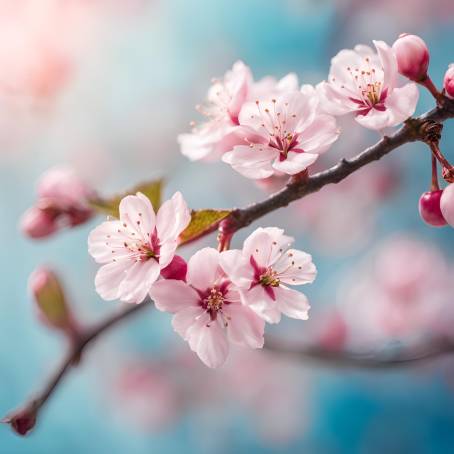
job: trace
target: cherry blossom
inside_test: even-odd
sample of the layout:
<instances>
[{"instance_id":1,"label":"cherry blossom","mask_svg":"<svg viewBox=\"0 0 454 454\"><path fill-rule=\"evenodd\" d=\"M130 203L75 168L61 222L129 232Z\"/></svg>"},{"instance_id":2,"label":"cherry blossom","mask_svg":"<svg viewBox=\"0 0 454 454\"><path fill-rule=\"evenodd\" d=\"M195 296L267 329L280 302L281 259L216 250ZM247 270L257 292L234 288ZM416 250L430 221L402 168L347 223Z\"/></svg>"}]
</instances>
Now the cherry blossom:
<instances>
[{"instance_id":1,"label":"cherry blossom","mask_svg":"<svg viewBox=\"0 0 454 454\"><path fill-rule=\"evenodd\" d=\"M293 175L303 171L317 160L319 155L327 150L337 140L339 133L334 117L318 112L318 98L315 90L310 85L304 85L300 91L292 91L279 96L244 104L239 116L240 129L243 139L243 143L237 145L230 151L223 155L223 161L230 164L236 171L249 178L258 179L268 178L274 174L283 173Z\"/></svg>"},{"instance_id":2,"label":"cherry blossom","mask_svg":"<svg viewBox=\"0 0 454 454\"><path fill-rule=\"evenodd\" d=\"M221 257L221 265L228 275L232 282L238 286L243 303L247 305L266 321L270 323L279 323L282 313L292 318L306 320L308 316L309 304L306 296L302 293L288 287L288 285L300 285L314 282L316 275L316 269L311 256L303 251L289 248L293 241L291 237L284 235L284 230L274 227L256 229L245 241L241 251L237 250L225 251Z\"/></svg>"},{"instance_id":3,"label":"cherry blossom","mask_svg":"<svg viewBox=\"0 0 454 454\"><path fill-rule=\"evenodd\" d=\"M103 299L110 300L119 299L124 302L133 303L141 303L146 296L152 285L158 278L162 269L166 268L172 261L177 247L179 234L184 230L190 221L190 212L181 194L177 191L172 198L164 203L156 214L149 199L141 193L124 197L119 206L119 220L109 220L101 224L90 233L88 241L89 252L97 263L103 264L96 276L95 283L97 291Z\"/></svg>"},{"instance_id":4,"label":"cherry blossom","mask_svg":"<svg viewBox=\"0 0 454 454\"><path fill-rule=\"evenodd\" d=\"M411 82L401 87L397 87L398 68L396 58L391 48L384 41L373 41L376 49L376 54L370 47L363 45L357 45L353 50L349 49L342 50L332 59L328 81L320 83L317 87L320 94L322 108L333 115L341 115L354 112L356 121L364 127L376 130L397 125L405 120L414 113L419 94L416 84Z\"/></svg>"},{"instance_id":5,"label":"cherry blossom","mask_svg":"<svg viewBox=\"0 0 454 454\"><path fill-rule=\"evenodd\" d=\"M246 101L271 93L279 93L291 90L297 90L298 82L295 74L290 74L278 81L271 77L266 77L254 83L250 68L241 61L237 61L221 80L214 80L208 92L205 104L197 106L197 110L207 118L206 122L194 126L191 133L179 135L178 140L180 144L182 154L192 160L216 160L236 144L242 142L242 137L238 128L240 110Z\"/></svg>"},{"instance_id":6,"label":"cherry blossom","mask_svg":"<svg viewBox=\"0 0 454 454\"><path fill-rule=\"evenodd\" d=\"M150 295L159 310L175 314L172 321L173 328L182 338L188 342L190 347L208 367L214 368L223 365L228 355L230 343L244 347L255 348L262 348L263 342L264 322L250 309L241 303L240 294L235 286L229 279L221 266L223 254L212 248L204 248L192 256L188 262L187 281L167 279L156 282L150 290Z\"/></svg>"},{"instance_id":7,"label":"cherry blossom","mask_svg":"<svg viewBox=\"0 0 454 454\"><path fill-rule=\"evenodd\" d=\"M338 294L340 310L345 319L349 333L349 339L356 347L363 346L366 350L373 344L395 338L401 339L433 334L440 329L440 322L447 316L452 294L451 270L447 265L444 257L437 248L418 239L402 235L398 235L387 239L378 246L376 250L355 266L344 279Z\"/></svg>"}]
</instances>

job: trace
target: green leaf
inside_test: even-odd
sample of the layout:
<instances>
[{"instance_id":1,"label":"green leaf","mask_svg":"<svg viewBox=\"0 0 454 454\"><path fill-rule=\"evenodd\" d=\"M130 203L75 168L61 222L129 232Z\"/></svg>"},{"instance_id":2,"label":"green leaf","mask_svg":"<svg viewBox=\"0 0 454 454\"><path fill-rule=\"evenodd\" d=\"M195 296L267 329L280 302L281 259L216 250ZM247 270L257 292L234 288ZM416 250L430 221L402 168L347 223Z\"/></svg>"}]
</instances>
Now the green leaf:
<instances>
[{"instance_id":1,"label":"green leaf","mask_svg":"<svg viewBox=\"0 0 454 454\"><path fill-rule=\"evenodd\" d=\"M141 192L149 198L156 213L161 204L161 199L163 183L163 179L156 180L142 183L127 191L122 194L117 195L110 198L98 198L90 200L91 207L98 212L104 214L118 218L119 214L118 208L121 200L128 195L134 195L138 192Z\"/></svg>"},{"instance_id":2,"label":"green leaf","mask_svg":"<svg viewBox=\"0 0 454 454\"><path fill-rule=\"evenodd\" d=\"M224 210L206 209L204 210L193 210L191 214L191 221L187 228L180 234L180 245L193 241L217 229L220 222L231 214L231 210Z\"/></svg>"}]
</instances>

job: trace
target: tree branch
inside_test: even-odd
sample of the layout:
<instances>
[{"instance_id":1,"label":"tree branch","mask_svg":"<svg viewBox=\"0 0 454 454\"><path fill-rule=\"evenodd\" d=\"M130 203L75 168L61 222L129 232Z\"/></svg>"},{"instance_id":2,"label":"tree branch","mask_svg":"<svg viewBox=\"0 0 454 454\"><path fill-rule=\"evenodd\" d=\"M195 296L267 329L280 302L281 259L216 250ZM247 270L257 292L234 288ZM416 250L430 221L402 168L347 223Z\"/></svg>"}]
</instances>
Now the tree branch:
<instances>
[{"instance_id":1,"label":"tree branch","mask_svg":"<svg viewBox=\"0 0 454 454\"><path fill-rule=\"evenodd\" d=\"M385 137L374 145L366 149L351 159L343 159L333 167L303 179L291 182L283 189L261 202L255 203L245 208L233 210L228 219L228 228L222 233L230 235L249 225L261 217L294 201L319 190L326 185L338 183L359 169L372 162L381 158L402 145L419 140L427 141L425 125L435 122L441 122L454 117L454 101L444 97L438 107L415 119L410 119L397 131L389 137ZM442 355L454 352L454 345L440 341L424 346L416 351L402 350L393 355L359 355L352 352L336 352L313 346L296 349L281 345L275 341L267 340L266 346L269 350L303 359L311 359L337 365L368 368L382 368L400 366L436 358ZM10 424L17 433L24 435L33 428L39 411L56 389L64 377L79 361L88 345L108 329L116 324L150 305L149 301L128 308L122 312L110 316L87 330L70 349L62 363L41 391L36 394L26 405L4 418L3 422Z\"/></svg>"},{"instance_id":2,"label":"tree branch","mask_svg":"<svg viewBox=\"0 0 454 454\"><path fill-rule=\"evenodd\" d=\"M230 229L234 232L249 225L256 220L265 215L319 190L329 184L336 184L343 180L356 171L370 163L379 159L402 145L416 141L423 141L427 140L425 125L435 122L442 122L450 118L454 118L454 101L444 97L442 104L418 118L408 120L401 128L389 137L385 137L375 144L366 149L351 159L343 159L331 168L315 174L299 181L291 182L278 192L261 202L254 203L242 209L235 209L230 216Z\"/></svg>"}]
</instances>

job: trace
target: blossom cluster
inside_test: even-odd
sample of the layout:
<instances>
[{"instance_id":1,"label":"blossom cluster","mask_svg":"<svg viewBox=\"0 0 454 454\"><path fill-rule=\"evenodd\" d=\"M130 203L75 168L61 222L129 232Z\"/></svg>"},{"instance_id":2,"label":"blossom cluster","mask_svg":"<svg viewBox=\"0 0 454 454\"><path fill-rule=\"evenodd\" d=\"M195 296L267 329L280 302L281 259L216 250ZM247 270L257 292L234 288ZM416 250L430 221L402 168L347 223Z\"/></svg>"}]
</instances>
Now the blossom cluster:
<instances>
[{"instance_id":1,"label":"blossom cluster","mask_svg":"<svg viewBox=\"0 0 454 454\"><path fill-rule=\"evenodd\" d=\"M89 252L101 266L95 278L96 289L103 299L140 304L149 295L158 310L173 313L172 324L174 329L208 367L218 367L225 362L231 344L253 349L263 347L265 323L279 323L282 314L302 321L308 318L309 303L305 295L292 287L314 282L316 269L309 254L291 247L293 240L277 227L257 228L244 242L242 249L229 249L230 240L220 239L219 250L209 247L199 250L186 262L175 254L182 234L191 222L191 213L179 191L156 212L149 199L139 192L123 198L119 205L119 218L106 221L92 231L89 237ZM342 50L332 59L328 78L316 86L300 85L295 74L290 74L279 80L269 77L255 80L250 69L240 60L219 80L214 80L204 104L197 108L207 119L194 127L191 133L178 136L182 153L192 160L212 160L221 159L245 177L262 180L277 176L306 174L309 168L337 139L340 133L335 116L351 114L361 126L380 131L402 123L414 113L419 94L417 83L433 91L433 85L427 74L429 55L424 42L418 36L402 35L391 47L382 41L374 41L374 49L364 45ZM398 82L399 73L411 80L402 86Z\"/></svg>"},{"instance_id":2,"label":"blossom cluster","mask_svg":"<svg viewBox=\"0 0 454 454\"><path fill-rule=\"evenodd\" d=\"M243 62L236 62L231 70L226 73L222 80L215 80L207 95L206 104L198 109L207 119L199 125L195 125L191 133L178 136L182 153L192 160L211 160L220 158L234 169L248 178L261 179L280 174L295 175L305 170L317 160L320 154L326 152L341 134L334 117L351 113L359 124L370 129L379 130L398 125L414 113L418 97L418 90L414 81L399 87L397 81L399 64L398 55L407 55L398 41L393 49L382 41L374 41L375 50L364 45L340 51L332 60L328 78L315 87L306 84L299 87L296 75L290 74L278 81L271 78L254 81L251 71ZM425 60L428 64L428 55Z\"/></svg>"},{"instance_id":3,"label":"blossom cluster","mask_svg":"<svg viewBox=\"0 0 454 454\"><path fill-rule=\"evenodd\" d=\"M208 367L218 367L226 361L230 343L248 348L261 348L264 342L263 338L265 322L278 323L282 314L298 319L308 319L309 304L305 295L289 287L313 282L317 273L310 254L290 248L293 239L277 228L258 228L245 240L242 250L230 250L221 252L209 247L197 252L190 258L182 273L181 258L174 259L179 237L190 221L190 212L180 193L176 193L170 200L164 203L156 214L148 198L140 193L125 197L120 204L120 219L107 221L93 230L89 237L89 251L96 261L103 265L98 272L95 280L97 292L106 300L118 299L128 303L141 303L149 294L157 309L174 314L172 324L175 330Z\"/></svg>"},{"instance_id":4,"label":"blossom cluster","mask_svg":"<svg viewBox=\"0 0 454 454\"><path fill-rule=\"evenodd\" d=\"M317 275L310 254L292 248L293 239L276 227L258 228L245 240L241 249L228 249L234 232L221 232L218 249L207 247L196 252L187 262L175 253L193 217L181 193L177 192L156 210L158 202L135 190L132 194L109 201L110 213L118 215L103 222L89 234L88 251L100 266L95 279L96 290L103 299L138 304L150 297L158 310L173 313L172 326L207 366L218 367L225 362L231 344L254 349L263 347L265 323L279 323L282 314L300 320L308 319L309 303L305 295L292 287L312 283ZM342 50L333 58L327 79L314 86L299 83L296 75L291 73L279 80L269 77L256 80L248 66L239 60L221 79L214 80L204 104L197 107L206 120L178 138L182 153L191 160L222 160L245 177L258 180L283 179L289 176L306 176L318 157L330 149L341 133L335 117L350 114L361 126L382 132L405 121L414 113L418 97L418 84L428 88L439 101L441 96L428 76L429 54L424 41L415 35L401 35L392 47L381 41L373 41L375 50L365 44ZM68 169L53 169L43 176L38 188L38 200L22 219L23 231L33 238L47 237L63 226L76 226L91 218L97 197L93 190ZM420 201L421 216L432 225L454 224L454 184L440 191L433 175L433 190ZM432 143L432 152L443 164L443 175L448 182L454 182L454 168L446 163L436 144ZM444 94L453 97L453 66L446 72ZM399 74L410 80L402 86L398 81ZM41 294L41 307L46 302Z\"/></svg>"}]
</instances>

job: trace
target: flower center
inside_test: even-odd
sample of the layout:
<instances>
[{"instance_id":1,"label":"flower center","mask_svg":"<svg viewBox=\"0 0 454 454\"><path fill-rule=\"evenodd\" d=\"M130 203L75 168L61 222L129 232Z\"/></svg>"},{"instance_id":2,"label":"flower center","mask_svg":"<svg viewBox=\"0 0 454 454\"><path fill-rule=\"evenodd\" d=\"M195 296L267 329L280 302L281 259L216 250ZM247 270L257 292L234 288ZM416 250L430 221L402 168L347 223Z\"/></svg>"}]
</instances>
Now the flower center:
<instances>
[{"instance_id":1,"label":"flower center","mask_svg":"<svg viewBox=\"0 0 454 454\"><path fill-rule=\"evenodd\" d=\"M270 268L264 273L259 277L259 283L264 286L269 287L279 287L280 283L280 281L278 277L276 272Z\"/></svg>"},{"instance_id":2,"label":"flower center","mask_svg":"<svg viewBox=\"0 0 454 454\"><path fill-rule=\"evenodd\" d=\"M207 296L204 298L203 303L206 307L207 311L212 312L217 312L222 309L222 308L224 301L224 297L222 293L218 289L214 288L212 288Z\"/></svg>"}]
</instances>

